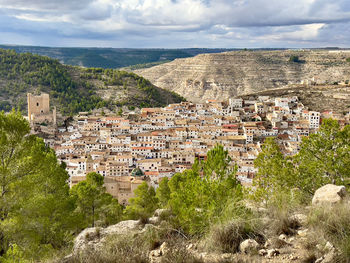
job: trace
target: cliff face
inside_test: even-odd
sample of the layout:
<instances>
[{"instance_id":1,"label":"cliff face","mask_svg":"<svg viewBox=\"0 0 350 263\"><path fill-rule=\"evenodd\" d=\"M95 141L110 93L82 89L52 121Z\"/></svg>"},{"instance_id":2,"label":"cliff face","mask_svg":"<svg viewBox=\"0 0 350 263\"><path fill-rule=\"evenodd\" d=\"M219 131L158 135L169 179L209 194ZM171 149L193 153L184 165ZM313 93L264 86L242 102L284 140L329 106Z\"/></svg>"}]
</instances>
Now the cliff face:
<instances>
[{"instance_id":1,"label":"cliff face","mask_svg":"<svg viewBox=\"0 0 350 263\"><path fill-rule=\"evenodd\" d=\"M156 86L176 92L188 99L195 102L205 101L207 99L226 99L233 96L239 96L247 94L285 86L289 84L297 84L307 80L314 78L317 83L328 84L348 80L350 79L350 63L345 60L350 56L350 52L314 51L239 51L211 54L202 54L192 58L181 59L177 59L171 62L150 68L136 71L136 73L148 79ZM289 62L290 56L299 56L299 62Z\"/></svg>"}]
</instances>

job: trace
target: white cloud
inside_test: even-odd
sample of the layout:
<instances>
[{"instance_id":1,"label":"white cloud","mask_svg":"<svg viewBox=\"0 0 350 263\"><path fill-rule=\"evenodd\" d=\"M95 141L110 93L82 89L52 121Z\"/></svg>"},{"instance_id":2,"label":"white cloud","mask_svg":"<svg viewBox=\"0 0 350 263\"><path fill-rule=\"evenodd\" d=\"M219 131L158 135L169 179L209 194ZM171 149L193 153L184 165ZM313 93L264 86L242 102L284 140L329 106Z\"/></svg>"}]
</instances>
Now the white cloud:
<instances>
[{"instance_id":1,"label":"white cloud","mask_svg":"<svg viewBox=\"0 0 350 263\"><path fill-rule=\"evenodd\" d=\"M350 20L350 2L345 0L199 0L52 0L0 0L0 20L14 22L0 25L0 38L3 32L8 32L31 35L31 25L36 27L35 31L45 32L48 43L61 37L67 39L88 39L90 44L95 37L96 43L109 43L113 46L125 43L137 43L140 47L148 45L161 47L174 45L201 46L232 46L245 44L250 45L263 45L267 44L284 46L292 44L321 44L322 40L328 43L331 35L336 35L337 31L331 32L330 28L343 30ZM350 43L349 36L332 38L342 43ZM37 44L45 45L45 41Z\"/></svg>"}]
</instances>

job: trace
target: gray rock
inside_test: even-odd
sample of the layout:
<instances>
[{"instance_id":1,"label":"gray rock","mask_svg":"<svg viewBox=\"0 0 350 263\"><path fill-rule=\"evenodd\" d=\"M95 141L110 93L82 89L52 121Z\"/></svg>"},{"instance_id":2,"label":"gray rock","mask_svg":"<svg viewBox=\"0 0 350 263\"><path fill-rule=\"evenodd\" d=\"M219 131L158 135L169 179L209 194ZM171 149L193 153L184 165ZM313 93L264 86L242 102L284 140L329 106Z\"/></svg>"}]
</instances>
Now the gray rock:
<instances>
[{"instance_id":1,"label":"gray rock","mask_svg":"<svg viewBox=\"0 0 350 263\"><path fill-rule=\"evenodd\" d=\"M287 242L288 241L288 237L284 234L281 234L278 238L283 241Z\"/></svg>"},{"instance_id":2,"label":"gray rock","mask_svg":"<svg viewBox=\"0 0 350 263\"><path fill-rule=\"evenodd\" d=\"M163 242L159 249L162 255L164 255L168 253L170 249L168 244L167 242Z\"/></svg>"},{"instance_id":3,"label":"gray rock","mask_svg":"<svg viewBox=\"0 0 350 263\"><path fill-rule=\"evenodd\" d=\"M260 249L258 252L258 253L260 256L264 256L267 255L267 250L265 249Z\"/></svg>"},{"instance_id":4,"label":"gray rock","mask_svg":"<svg viewBox=\"0 0 350 263\"><path fill-rule=\"evenodd\" d=\"M106 228L102 228L96 227L92 228L88 228L84 230L75 238L74 243L73 250L73 254L78 254L85 250L96 250L103 246L103 242L104 242L107 236L121 234L125 234L141 232L143 230L140 226L140 222L133 220L124 221L117 223L119 224L112 225Z\"/></svg>"},{"instance_id":5,"label":"gray rock","mask_svg":"<svg viewBox=\"0 0 350 263\"><path fill-rule=\"evenodd\" d=\"M154 217L150 217L148 220L148 223L151 224L156 225L160 223L160 218L155 216L152 216Z\"/></svg>"},{"instance_id":6,"label":"gray rock","mask_svg":"<svg viewBox=\"0 0 350 263\"><path fill-rule=\"evenodd\" d=\"M271 249L267 250L267 256L268 258L272 258L280 254L279 250L275 249Z\"/></svg>"},{"instance_id":7,"label":"gray rock","mask_svg":"<svg viewBox=\"0 0 350 263\"><path fill-rule=\"evenodd\" d=\"M321 188L317 189L313 197L312 202L313 205L332 205L340 202L345 198L346 194L346 190L345 186L339 186L331 184L327 184L327 185L321 187Z\"/></svg>"},{"instance_id":8,"label":"gray rock","mask_svg":"<svg viewBox=\"0 0 350 263\"><path fill-rule=\"evenodd\" d=\"M302 230L298 230L297 233L299 236L303 237L307 236L307 235L309 231L308 229L300 229Z\"/></svg>"},{"instance_id":9,"label":"gray rock","mask_svg":"<svg viewBox=\"0 0 350 263\"><path fill-rule=\"evenodd\" d=\"M254 253L258 251L259 245L254 239L247 239L242 242L239 247L240 251L245 254L249 254Z\"/></svg>"}]
</instances>

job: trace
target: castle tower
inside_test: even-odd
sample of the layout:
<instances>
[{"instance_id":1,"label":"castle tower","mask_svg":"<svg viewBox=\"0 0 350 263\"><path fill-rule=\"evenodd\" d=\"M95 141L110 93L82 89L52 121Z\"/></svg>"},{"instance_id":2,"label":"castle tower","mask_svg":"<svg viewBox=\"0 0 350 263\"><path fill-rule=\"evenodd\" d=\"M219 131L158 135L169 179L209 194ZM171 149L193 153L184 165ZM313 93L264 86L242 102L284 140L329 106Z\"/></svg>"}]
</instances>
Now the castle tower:
<instances>
[{"instance_id":1,"label":"castle tower","mask_svg":"<svg viewBox=\"0 0 350 263\"><path fill-rule=\"evenodd\" d=\"M52 114L50 111L50 103L49 94L44 93L39 96L34 96L33 94L29 93L27 94L28 112L28 120L30 123L37 122L44 122L48 121L51 122L56 123L56 111L55 108Z\"/></svg>"},{"instance_id":2,"label":"castle tower","mask_svg":"<svg viewBox=\"0 0 350 263\"><path fill-rule=\"evenodd\" d=\"M27 94L28 110L28 120L32 121L34 116L49 114L50 113L49 94L42 94L39 96L35 96L30 93Z\"/></svg>"}]
</instances>

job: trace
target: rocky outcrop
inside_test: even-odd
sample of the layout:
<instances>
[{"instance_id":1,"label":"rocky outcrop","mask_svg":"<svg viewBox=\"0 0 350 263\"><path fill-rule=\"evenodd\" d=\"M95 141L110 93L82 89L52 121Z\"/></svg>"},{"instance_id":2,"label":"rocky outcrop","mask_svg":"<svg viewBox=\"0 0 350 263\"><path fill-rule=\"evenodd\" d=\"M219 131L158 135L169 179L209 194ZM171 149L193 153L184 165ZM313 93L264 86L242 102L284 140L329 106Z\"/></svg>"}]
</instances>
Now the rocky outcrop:
<instances>
[{"instance_id":1,"label":"rocky outcrop","mask_svg":"<svg viewBox=\"0 0 350 263\"><path fill-rule=\"evenodd\" d=\"M82 231L76 238L74 244L73 250L73 254L77 255L87 250L95 250L103 247L105 241L107 237L112 235L133 234L140 233L146 229L142 227L139 221L131 220L126 220L128 221L123 221L115 225L110 226L106 228L92 227L94 228L88 228Z\"/></svg>"},{"instance_id":2,"label":"rocky outcrop","mask_svg":"<svg viewBox=\"0 0 350 263\"><path fill-rule=\"evenodd\" d=\"M350 80L350 68L346 58L350 56L348 53L341 53L325 51L294 51L287 50L283 51L239 51L211 54L202 54L192 58L178 59L171 62L150 68L136 71L136 73L148 79L155 85L162 88L176 92L191 101L196 102L202 102L208 99L215 99L224 100L234 96L238 96L281 87L291 84L296 84L314 81L322 84L326 83L330 84L347 80ZM291 62L289 60L291 56L298 56L301 63Z\"/></svg>"},{"instance_id":3,"label":"rocky outcrop","mask_svg":"<svg viewBox=\"0 0 350 263\"><path fill-rule=\"evenodd\" d=\"M345 198L346 194L346 190L345 186L339 186L331 184L326 184L328 185L323 186L317 190L316 191L313 197L312 202L313 205L330 205L335 204L340 202Z\"/></svg>"}]
</instances>

